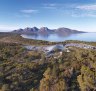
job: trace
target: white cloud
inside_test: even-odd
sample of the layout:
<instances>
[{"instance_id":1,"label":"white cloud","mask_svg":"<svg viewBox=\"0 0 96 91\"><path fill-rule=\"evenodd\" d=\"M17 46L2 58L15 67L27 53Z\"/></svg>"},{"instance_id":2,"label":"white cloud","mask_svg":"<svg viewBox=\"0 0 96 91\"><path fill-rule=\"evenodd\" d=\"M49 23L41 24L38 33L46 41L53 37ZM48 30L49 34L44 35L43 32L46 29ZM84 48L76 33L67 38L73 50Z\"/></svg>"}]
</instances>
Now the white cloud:
<instances>
[{"instance_id":1,"label":"white cloud","mask_svg":"<svg viewBox=\"0 0 96 91\"><path fill-rule=\"evenodd\" d=\"M87 4L83 5L75 4L70 4L70 5L62 3L63 4L59 3L61 4L55 3L51 3L47 4L43 4L44 7L42 8L49 9L54 9L58 10L58 11L61 15L63 12L63 15L66 15L74 17L87 17L96 18L96 4Z\"/></svg>"},{"instance_id":2,"label":"white cloud","mask_svg":"<svg viewBox=\"0 0 96 91\"><path fill-rule=\"evenodd\" d=\"M15 16L19 18L29 18L33 15L31 14L35 14L39 12L38 10L30 9L24 9L22 10L21 10L17 13L15 13Z\"/></svg>"},{"instance_id":3,"label":"white cloud","mask_svg":"<svg viewBox=\"0 0 96 91\"><path fill-rule=\"evenodd\" d=\"M64 9L62 10L67 9L73 9L76 5L77 4L72 4L60 3L51 3L47 4L43 4L43 8L53 9L57 9L59 10L62 9L60 10Z\"/></svg>"},{"instance_id":4,"label":"white cloud","mask_svg":"<svg viewBox=\"0 0 96 91\"><path fill-rule=\"evenodd\" d=\"M16 17L21 18L30 18L32 16L29 14L15 14Z\"/></svg>"},{"instance_id":5,"label":"white cloud","mask_svg":"<svg viewBox=\"0 0 96 91\"><path fill-rule=\"evenodd\" d=\"M49 4L43 4L44 7L42 8L49 9L57 9L58 5L59 4L51 3Z\"/></svg>"},{"instance_id":6,"label":"white cloud","mask_svg":"<svg viewBox=\"0 0 96 91\"><path fill-rule=\"evenodd\" d=\"M76 7L77 9L86 10L96 10L96 4L91 4L89 5L81 5Z\"/></svg>"},{"instance_id":7,"label":"white cloud","mask_svg":"<svg viewBox=\"0 0 96 91\"><path fill-rule=\"evenodd\" d=\"M19 28L20 27L6 25L0 25L0 32L11 31Z\"/></svg>"},{"instance_id":8,"label":"white cloud","mask_svg":"<svg viewBox=\"0 0 96 91\"><path fill-rule=\"evenodd\" d=\"M77 14L79 13L74 13L70 15L73 17L89 17L96 18L96 14L92 13L85 13Z\"/></svg>"},{"instance_id":9,"label":"white cloud","mask_svg":"<svg viewBox=\"0 0 96 91\"><path fill-rule=\"evenodd\" d=\"M96 4L87 4L85 5L77 5L73 8L75 9L71 11L73 11L71 15L73 17L89 17L96 18Z\"/></svg>"},{"instance_id":10,"label":"white cloud","mask_svg":"<svg viewBox=\"0 0 96 91\"><path fill-rule=\"evenodd\" d=\"M45 6L50 6L53 7L58 5L55 3L48 3L50 4L45 3L45 4L42 5Z\"/></svg>"},{"instance_id":11,"label":"white cloud","mask_svg":"<svg viewBox=\"0 0 96 91\"><path fill-rule=\"evenodd\" d=\"M56 9L56 7L45 6L44 8L47 9Z\"/></svg>"},{"instance_id":12,"label":"white cloud","mask_svg":"<svg viewBox=\"0 0 96 91\"><path fill-rule=\"evenodd\" d=\"M28 9L24 9L26 10L20 10L20 12L28 14L37 13L38 13L38 10Z\"/></svg>"}]
</instances>

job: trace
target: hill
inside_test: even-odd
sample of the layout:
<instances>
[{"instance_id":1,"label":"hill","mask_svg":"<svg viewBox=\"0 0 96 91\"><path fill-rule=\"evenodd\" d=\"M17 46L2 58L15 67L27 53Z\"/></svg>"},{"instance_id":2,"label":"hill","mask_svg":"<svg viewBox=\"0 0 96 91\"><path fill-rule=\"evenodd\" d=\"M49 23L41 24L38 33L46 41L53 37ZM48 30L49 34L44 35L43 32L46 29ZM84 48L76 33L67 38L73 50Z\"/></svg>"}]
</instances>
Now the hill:
<instances>
[{"instance_id":1,"label":"hill","mask_svg":"<svg viewBox=\"0 0 96 91\"><path fill-rule=\"evenodd\" d=\"M23 29L19 29L11 31L14 33L25 34L41 34L46 35L47 34L51 34L56 33L54 34L59 34L62 35L60 34L65 35L73 34L80 33L85 33L83 31L79 31L67 28L61 27L63 28L54 29L50 29L46 27L41 27L40 29L36 27L30 28L26 27L28 28Z\"/></svg>"}]
</instances>

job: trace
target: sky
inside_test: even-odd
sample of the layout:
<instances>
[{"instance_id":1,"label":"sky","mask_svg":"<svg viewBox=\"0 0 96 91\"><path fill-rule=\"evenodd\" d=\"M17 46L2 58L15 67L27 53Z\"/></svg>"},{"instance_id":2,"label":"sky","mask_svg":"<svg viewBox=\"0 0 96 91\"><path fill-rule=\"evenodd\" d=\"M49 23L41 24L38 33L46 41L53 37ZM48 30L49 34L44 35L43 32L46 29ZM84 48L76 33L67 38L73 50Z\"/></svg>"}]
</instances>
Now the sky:
<instances>
[{"instance_id":1,"label":"sky","mask_svg":"<svg viewBox=\"0 0 96 91\"><path fill-rule=\"evenodd\" d=\"M81 31L96 32L96 0L0 0L0 32L11 31L15 29L30 27L34 27L35 26L39 28L42 27L47 27L51 29L55 29L60 27L64 27L74 29Z\"/></svg>"}]
</instances>

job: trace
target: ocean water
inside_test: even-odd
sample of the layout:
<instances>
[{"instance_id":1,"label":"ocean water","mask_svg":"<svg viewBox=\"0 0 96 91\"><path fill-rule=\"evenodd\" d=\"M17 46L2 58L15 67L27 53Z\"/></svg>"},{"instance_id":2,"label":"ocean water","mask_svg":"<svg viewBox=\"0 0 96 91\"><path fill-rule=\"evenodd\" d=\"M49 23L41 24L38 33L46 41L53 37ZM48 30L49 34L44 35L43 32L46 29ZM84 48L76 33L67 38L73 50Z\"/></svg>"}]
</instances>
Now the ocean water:
<instances>
[{"instance_id":1,"label":"ocean water","mask_svg":"<svg viewBox=\"0 0 96 91\"><path fill-rule=\"evenodd\" d=\"M67 40L74 40L87 41L92 42L90 41L95 42L96 42L96 33L81 33L77 34L74 34L66 36L54 34L46 35L26 35L24 34L20 35L24 38L31 39L39 40L43 40L53 42L61 42Z\"/></svg>"}]
</instances>

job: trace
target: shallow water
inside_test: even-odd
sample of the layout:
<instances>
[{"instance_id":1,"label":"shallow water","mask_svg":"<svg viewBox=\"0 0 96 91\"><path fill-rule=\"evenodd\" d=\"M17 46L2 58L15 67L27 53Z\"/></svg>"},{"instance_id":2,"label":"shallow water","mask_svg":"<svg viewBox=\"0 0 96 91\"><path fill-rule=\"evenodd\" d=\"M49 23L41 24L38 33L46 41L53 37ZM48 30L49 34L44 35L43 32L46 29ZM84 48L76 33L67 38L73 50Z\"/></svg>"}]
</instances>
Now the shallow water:
<instances>
[{"instance_id":1,"label":"shallow water","mask_svg":"<svg viewBox=\"0 0 96 91\"><path fill-rule=\"evenodd\" d=\"M23 35L25 34L21 35L23 38L31 39L40 40L42 40L54 42L59 42L67 40L74 40L87 41L91 41L96 42L96 33L82 33L78 34L74 34L66 36L61 35L63 36L61 36L56 34L44 35L46 36L42 35Z\"/></svg>"}]
</instances>

